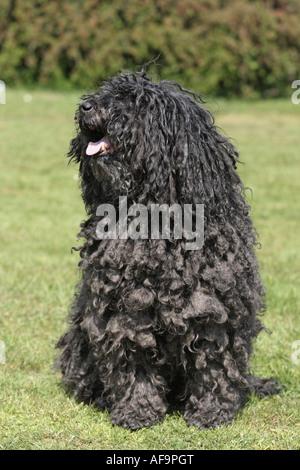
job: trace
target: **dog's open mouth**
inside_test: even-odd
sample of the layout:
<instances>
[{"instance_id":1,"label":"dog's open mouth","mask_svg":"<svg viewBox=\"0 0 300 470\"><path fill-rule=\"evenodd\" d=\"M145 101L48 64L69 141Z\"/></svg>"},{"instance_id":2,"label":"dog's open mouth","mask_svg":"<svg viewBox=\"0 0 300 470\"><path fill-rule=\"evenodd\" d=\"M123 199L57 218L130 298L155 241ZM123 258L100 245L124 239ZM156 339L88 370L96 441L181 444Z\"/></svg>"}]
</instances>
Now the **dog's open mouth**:
<instances>
[{"instance_id":1,"label":"dog's open mouth","mask_svg":"<svg viewBox=\"0 0 300 470\"><path fill-rule=\"evenodd\" d=\"M114 148L111 144L107 135L100 140L96 142L91 141L88 145L86 150L86 154L89 156L93 156L106 155L113 153L114 153Z\"/></svg>"}]
</instances>

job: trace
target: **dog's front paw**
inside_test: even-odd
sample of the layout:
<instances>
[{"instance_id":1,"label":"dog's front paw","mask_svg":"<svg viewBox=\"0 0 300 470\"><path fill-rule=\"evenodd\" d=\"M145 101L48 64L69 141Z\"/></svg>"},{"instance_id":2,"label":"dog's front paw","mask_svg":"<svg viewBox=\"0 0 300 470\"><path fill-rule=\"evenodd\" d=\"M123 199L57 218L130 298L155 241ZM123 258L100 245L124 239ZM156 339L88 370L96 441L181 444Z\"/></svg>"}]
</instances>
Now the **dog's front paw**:
<instances>
[{"instance_id":1,"label":"dog's front paw","mask_svg":"<svg viewBox=\"0 0 300 470\"><path fill-rule=\"evenodd\" d=\"M137 430L146 427L150 427L155 424L163 420L164 414L156 413L150 408L147 410L141 410L136 407L127 406L126 408L115 407L111 410L110 417L112 424L133 430Z\"/></svg>"},{"instance_id":2,"label":"dog's front paw","mask_svg":"<svg viewBox=\"0 0 300 470\"><path fill-rule=\"evenodd\" d=\"M200 429L214 428L226 424L230 424L241 406L241 402L237 394L235 402L233 402L222 400L218 397L217 397L212 394L208 393L199 399L192 395L186 403L183 416L188 426L194 425Z\"/></svg>"},{"instance_id":3,"label":"dog's front paw","mask_svg":"<svg viewBox=\"0 0 300 470\"><path fill-rule=\"evenodd\" d=\"M227 410L219 410L215 411L210 414L199 410L192 412L188 412L184 413L184 418L188 426L192 426L193 425L197 427L201 430L213 428L226 424L231 424L235 414L234 412L230 412Z\"/></svg>"}]
</instances>

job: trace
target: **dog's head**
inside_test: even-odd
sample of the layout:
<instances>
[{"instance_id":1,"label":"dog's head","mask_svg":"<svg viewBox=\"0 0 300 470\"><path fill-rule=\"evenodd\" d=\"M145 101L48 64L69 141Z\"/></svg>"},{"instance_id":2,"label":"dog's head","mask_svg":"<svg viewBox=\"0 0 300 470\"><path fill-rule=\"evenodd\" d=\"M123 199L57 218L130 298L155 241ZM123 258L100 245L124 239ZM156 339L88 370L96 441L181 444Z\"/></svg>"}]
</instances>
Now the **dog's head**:
<instances>
[{"instance_id":1,"label":"dog's head","mask_svg":"<svg viewBox=\"0 0 300 470\"><path fill-rule=\"evenodd\" d=\"M174 82L165 81L154 83L145 72L122 74L107 81L100 90L84 95L75 116L78 133L71 143L69 154L70 159L79 162L83 189L83 196L87 205L94 207L100 203L125 195L136 202L171 203L204 203L217 197L221 202L225 192L229 192L238 181L234 170L237 154L231 143L218 133L210 113L201 106L202 101L199 95L184 89Z\"/></svg>"}]
</instances>

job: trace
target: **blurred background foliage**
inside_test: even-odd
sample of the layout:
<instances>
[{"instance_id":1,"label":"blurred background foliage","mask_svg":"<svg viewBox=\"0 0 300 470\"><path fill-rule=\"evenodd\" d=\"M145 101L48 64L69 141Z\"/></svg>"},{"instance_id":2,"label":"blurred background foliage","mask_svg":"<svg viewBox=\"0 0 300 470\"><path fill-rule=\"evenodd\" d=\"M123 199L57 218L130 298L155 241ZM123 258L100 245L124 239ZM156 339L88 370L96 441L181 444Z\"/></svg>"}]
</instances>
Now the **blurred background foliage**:
<instances>
[{"instance_id":1,"label":"blurred background foliage","mask_svg":"<svg viewBox=\"0 0 300 470\"><path fill-rule=\"evenodd\" d=\"M155 74L158 79L165 78L178 80L185 86L213 96L236 97L278 97L290 94L292 80L299 79L300 49L299 20L300 0L133 0L1 0L0 17L0 78L10 86L29 86L38 85L60 88L94 88L100 82L124 68L132 70L156 58Z\"/></svg>"}]
</instances>

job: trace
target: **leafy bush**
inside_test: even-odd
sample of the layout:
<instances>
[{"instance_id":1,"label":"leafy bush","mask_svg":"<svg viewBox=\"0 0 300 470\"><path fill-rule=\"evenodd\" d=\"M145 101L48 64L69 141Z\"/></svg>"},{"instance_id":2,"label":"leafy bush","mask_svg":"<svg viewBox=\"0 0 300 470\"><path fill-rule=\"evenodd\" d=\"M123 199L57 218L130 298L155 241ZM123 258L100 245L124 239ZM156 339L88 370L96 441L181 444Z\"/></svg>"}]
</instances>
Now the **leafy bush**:
<instances>
[{"instance_id":1,"label":"leafy bush","mask_svg":"<svg viewBox=\"0 0 300 470\"><path fill-rule=\"evenodd\" d=\"M264 2L253 0L130 0L75 0L71 1L51 0L2 0L0 15L0 78L12 85L31 84L92 88L100 81L115 73L122 68L134 69L158 57L155 73L160 77L180 80L186 87L196 88L205 93L226 96L281 96L289 92L292 81L298 78L298 65L300 61L300 42L298 32L298 20L300 9L299 0L268 0Z\"/></svg>"}]
</instances>

